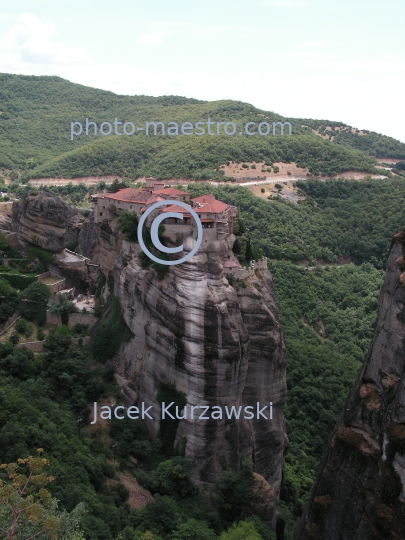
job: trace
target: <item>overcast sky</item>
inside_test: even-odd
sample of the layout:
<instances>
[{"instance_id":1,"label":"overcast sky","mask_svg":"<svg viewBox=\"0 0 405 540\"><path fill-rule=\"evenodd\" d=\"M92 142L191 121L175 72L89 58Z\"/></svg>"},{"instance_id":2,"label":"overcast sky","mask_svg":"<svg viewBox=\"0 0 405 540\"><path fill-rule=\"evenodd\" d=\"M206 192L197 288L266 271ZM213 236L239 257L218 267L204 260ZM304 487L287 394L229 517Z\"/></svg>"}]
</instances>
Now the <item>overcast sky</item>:
<instances>
[{"instance_id":1,"label":"overcast sky","mask_svg":"<svg viewBox=\"0 0 405 540\"><path fill-rule=\"evenodd\" d=\"M0 0L0 72L61 76L71 81L124 94L143 94L155 96L172 94L208 100L229 99L241 100L285 116L335 120L395 137L405 142L405 0L345 0L196 0Z\"/></svg>"}]
</instances>

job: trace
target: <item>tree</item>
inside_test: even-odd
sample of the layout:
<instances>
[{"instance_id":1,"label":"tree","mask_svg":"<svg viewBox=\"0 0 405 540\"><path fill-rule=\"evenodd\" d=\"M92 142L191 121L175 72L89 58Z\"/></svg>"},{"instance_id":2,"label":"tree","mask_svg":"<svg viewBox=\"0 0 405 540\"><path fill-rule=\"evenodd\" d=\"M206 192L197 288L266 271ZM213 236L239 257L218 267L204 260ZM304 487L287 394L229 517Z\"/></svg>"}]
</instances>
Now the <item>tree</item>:
<instances>
[{"instance_id":1,"label":"tree","mask_svg":"<svg viewBox=\"0 0 405 540\"><path fill-rule=\"evenodd\" d=\"M1 232L0 233L0 251L5 251L9 249L9 247L7 239L5 235Z\"/></svg>"},{"instance_id":2,"label":"tree","mask_svg":"<svg viewBox=\"0 0 405 540\"><path fill-rule=\"evenodd\" d=\"M84 504L80 503L71 513L64 511L60 513L57 509L57 500L53 498L45 486L55 479L48 475L43 469L49 465L49 460L41 457L42 449L38 448L36 457L30 456L18 459L16 463L0 464L0 531L5 535L3 540L31 540L35 538L58 538L58 540L84 540L83 534L79 529L81 520L85 512Z\"/></svg>"},{"instance_id":3,"label":"tree","mask_svg":"<svg viewBox=\"0 0 405 540\"><path fill-rule=\"evenodd\" d=\"M41 326L46 323L46 312L48 301L51 295L49 287L46 284L39 282L32 283L23 291L21 300L20 310L23 317L36 323Z\"/></svg>"},{"instance_id":4,"label":"tree","mask_svg":"<svg viewBox=\"0 0 405 540\"><path fill-rule=\"evenodd\" d=\"M246 263L249 264L252 259L252 247L250 239L248 239L246 246L246 250L245 255Z\"/></svg>"},{"instance_id":5,"label":"tree","mask_svg":"<svg viewBox=\"0 0 405 540\"><path fill-rule=\"evenodd\" d=\"M170 540L216 540L217 537L213 530L209 528L207 524L203 521L199 521L193 518L189 518L187 521L179 525L179 526L170 536Z\"/></svg>"},{"instance_id":6,"label":"tree","mask_svg":"<svg viewBox=\"0 0 405 540\"><path fill-rule=\"evenodd\" d=\"M138 226L138 218L136 214L131 212L127 212L123 211L125 212L121 212L117 219L118 229L124 233L125 239L129 242L138 242L138 236L137 232Z\"/></svg>"},{"instance_id":7,"label":"tree","mask_svg":"<svg viewBox=\"0 0 405 540\"><path fill-rule=\"evenodd\" d=\"M57 297L57 301L51 301L49 305L49 311L52 313L61 314L62 324L68 325L69 315L72 313L76 313L79 311L76 305L68 299L66 295L58 293Z\"/></svg>"},{"instance_id":8,"label":"tree","mask_svg":"<svg viewBox=\"0 0 405 540\"><path fill-rule=\"evenodd\" d=\"M241 246L239 241L237 237L233 246L232 251L237 255L239 255L241 252Z\"/></svg>"},{"instance_id":9,"label":"tree","mask_svg":"<svg viewBox=\"0 0 405 540\"><path fill-rule=\"evenodd\" d=\"M257 533L253 524L248 522L240 522L239 524L235 524L225 532L221 533L220 540L262 540L261 534Z\"/></svg>"},{"instance_id":10,"label":"tree","mask_svg":"<svg viewBox=\"0 0 405 540\"><path fill-rule=\"evenodd\" d=\"M224 471L215 486L213 497L217 504L219 513L225 522L231 523L241 517L245 507L255 499L253 491L254 482L253 465L248 459L241 461L240 470L236 472L228 471Z\"/></svg>"}]
</instances>

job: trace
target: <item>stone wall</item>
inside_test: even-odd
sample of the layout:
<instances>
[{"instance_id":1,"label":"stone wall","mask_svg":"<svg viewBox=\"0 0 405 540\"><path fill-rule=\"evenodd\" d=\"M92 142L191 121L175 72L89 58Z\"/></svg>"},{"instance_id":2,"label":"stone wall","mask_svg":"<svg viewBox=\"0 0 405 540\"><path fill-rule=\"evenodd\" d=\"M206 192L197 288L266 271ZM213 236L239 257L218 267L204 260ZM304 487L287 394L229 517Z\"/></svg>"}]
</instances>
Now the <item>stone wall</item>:
<instances>
[{"instance_id":1,"label":"stone wall","mask_svg":"<svg viewBox=\"0 0 405 540\"><path fill-rule=\"evenodd\" d=\"M73 328L76 323L89 325L89 330L94 326L98 319L94 315L86 313L74 313L70 315L68 324L69 328ZM52 313L48 310L46 313L46 320L47 324L51 324L57 326L61 326L62 322L60 314Z\"/></svg>"},{"instance_id":2,"label":"stone wall","mask_svg":"<svg viewBox=\"0 0 405 540\"><path fill-rule=\"evenodd\" d=\"M65 248L57 256L58 263L68 268L80 268L86 266L87 262L91 262L90 259L76 253Z\"/></svg>"},{"instance_id":3,"label":"stone wall","mask_svg":"<svg viewBox=\"0 0 405 540\"><path fill-rule=\"evenodd\" d=\"M265 257L259 261L252 261L252 265L248 269L244 268L223 268L223 273L226 275L232 274L238 279L245 279L255 274L255 270L268 270L267 262L267 258Z\"/></svg>"},{"instance_id":4,"label":"stone wall","mask_svg":"<svg viewBox=\"0 0 405 540\"><path fill-rule=\"evenodd\" d=\"M169 238L172 242L180 245L178 241L179 237L183 238L186 236L192 236L193 231L191 225L171 224L164 224L165 228L164 237Z\"/></svg>"}]
</instances>

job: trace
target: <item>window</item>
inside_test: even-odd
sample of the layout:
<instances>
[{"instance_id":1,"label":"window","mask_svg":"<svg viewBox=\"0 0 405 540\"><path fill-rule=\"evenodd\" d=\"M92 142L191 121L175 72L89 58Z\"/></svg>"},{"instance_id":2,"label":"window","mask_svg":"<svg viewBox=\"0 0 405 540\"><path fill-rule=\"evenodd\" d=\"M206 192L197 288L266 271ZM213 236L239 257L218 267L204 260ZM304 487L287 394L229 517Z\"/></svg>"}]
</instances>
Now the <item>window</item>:
<instances>
[{"instance_id":1,"label":"window","mask_svg":"<svg viewBox=\"0 0 405 540\"><path fill-rule=\"evenodd\" d=\"M132 209L132 205L130 205L130 209Z\"/></svg>"},{"instance_id":2,"label":"window","mask_svg":"<svg viewBox=\"0 0 405 540\"><path fill-rule=\"evenodd\" d=\"M102 216L102 212L100 212L100 216Z\"/></svg>"}]
</instances>

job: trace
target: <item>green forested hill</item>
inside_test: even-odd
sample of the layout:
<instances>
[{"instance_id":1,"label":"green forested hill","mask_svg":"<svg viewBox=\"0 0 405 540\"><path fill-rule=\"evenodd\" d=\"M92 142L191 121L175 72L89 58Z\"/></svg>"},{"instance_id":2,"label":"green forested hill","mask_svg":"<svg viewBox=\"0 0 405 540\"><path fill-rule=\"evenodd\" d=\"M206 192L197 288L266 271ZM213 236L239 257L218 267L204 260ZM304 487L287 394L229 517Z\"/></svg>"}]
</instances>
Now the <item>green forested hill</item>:
<instances>
[{"instance_id":1,"label":"green forested hill","mask_svg":"<svg viewBox=\"0 0 405 540\"><path fill-rule=\"evenodd\" d=\"M346 170L358 170L372 172L376 156L405 158L405 144L372 132L358 136L343 130L331 141L314 132L326 124L349 128L340 123L313 120L287 119L272 112L262 111L249 104L228 100L208 102L174 96L153 97L143 96L123 96L73 83L57 77L43 77L0 74L0 168L6 173L22 174L23 178L47 176L62 176L73 177L95 174L116 174L133 177L152 174L161 178L180 176L195 178L222 177L218 167L227 161L295 161L315 174L331 175ZM148 121L176 122L219 121L234 121L239 127L250 121L291 121L293 136L216 136L188 137L152 136L138 135L130 137L82 135L70 141L70 121L84 122L86 117L100 125L104 121L114 122L114 118L140 125Z\"/></svg>"}]
</instances>

